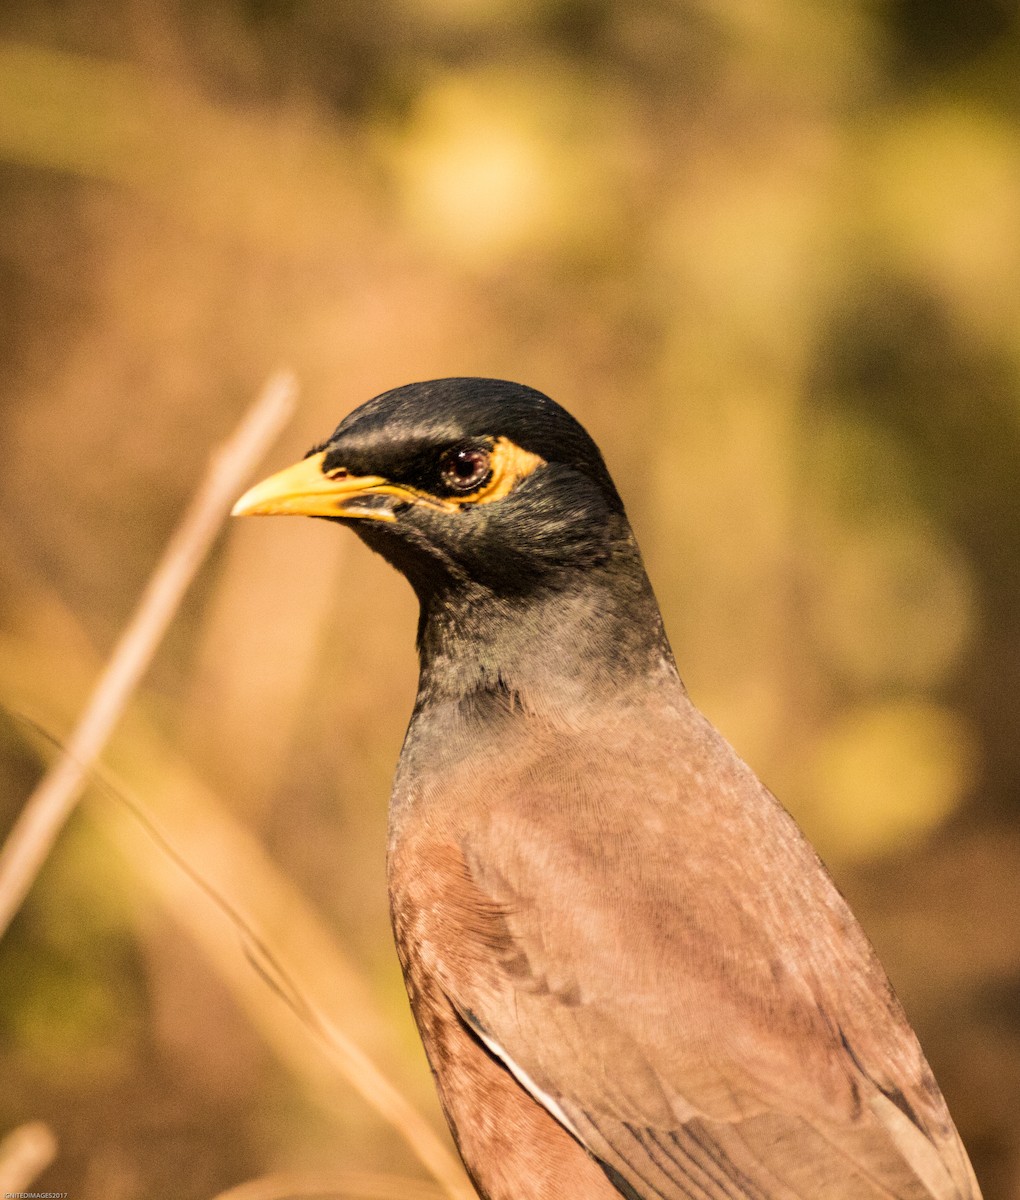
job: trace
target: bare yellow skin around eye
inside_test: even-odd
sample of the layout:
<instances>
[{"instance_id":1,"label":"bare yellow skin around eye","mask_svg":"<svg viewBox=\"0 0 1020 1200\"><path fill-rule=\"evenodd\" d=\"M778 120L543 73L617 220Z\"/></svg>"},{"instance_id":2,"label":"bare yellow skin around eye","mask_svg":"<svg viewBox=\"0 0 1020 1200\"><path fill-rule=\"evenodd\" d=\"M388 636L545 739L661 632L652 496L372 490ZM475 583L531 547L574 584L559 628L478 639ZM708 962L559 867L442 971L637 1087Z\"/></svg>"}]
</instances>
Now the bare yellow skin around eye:
<instances>
[{"instance_id":1,"label":"bare yellow skin around eye","mask_svg":"<svg viewBox=\"0 0 1020 1200\"><path fill-rule=\"evenodd\" d=\"M498 438L490 451L490 478L482 489L464 496L444 498L444 502L459 506L469 504L481 504L494 502L506 496L521 479L532 473L546 462L541 457L523 449L506 438Z\"/></svg>"}]
</instances>

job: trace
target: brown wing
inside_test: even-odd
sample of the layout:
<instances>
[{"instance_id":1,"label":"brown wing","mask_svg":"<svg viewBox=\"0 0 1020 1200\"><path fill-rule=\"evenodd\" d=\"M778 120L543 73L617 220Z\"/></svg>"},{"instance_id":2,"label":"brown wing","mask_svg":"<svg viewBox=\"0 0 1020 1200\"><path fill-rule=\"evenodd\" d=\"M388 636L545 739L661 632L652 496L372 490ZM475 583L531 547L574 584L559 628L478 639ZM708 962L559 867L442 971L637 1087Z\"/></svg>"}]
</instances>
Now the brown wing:
<instances>
[{"instance_id":1,"label":"brown wing","mask_svg":"<svg viewBox=\"0 0 1020 1200\"><path fill-rule=\"evenodd\" d=\"M441 791L455 802L431 801L432 819L395 838L393 878L430 878L428 898L414 896L414 882L394 894L395 917L415 946L464 1022L525 1089L584 1145L629 1200L880 1200L974 1200L979 1194L969 1163L919 1046L862 932L791 820L707 723L692 713L682 721L647 715L639 725L612 720L599 729L501 748L485 819L466 829L460 822L455 801L460 786L478 786L466 767L445 769Z\"/></svg>"}]
</instances>

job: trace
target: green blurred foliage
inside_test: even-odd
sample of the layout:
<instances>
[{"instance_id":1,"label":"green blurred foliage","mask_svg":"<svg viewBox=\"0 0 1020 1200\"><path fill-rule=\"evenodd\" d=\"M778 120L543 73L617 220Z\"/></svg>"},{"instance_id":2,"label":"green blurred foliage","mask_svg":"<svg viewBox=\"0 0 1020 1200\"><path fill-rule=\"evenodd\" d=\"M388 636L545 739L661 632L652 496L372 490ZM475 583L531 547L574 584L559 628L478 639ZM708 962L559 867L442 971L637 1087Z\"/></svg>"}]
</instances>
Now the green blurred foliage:
<instances>
[{"instance_id":1,"label":"green blurred foliage","mask_svg":"<svg viewBox=\"0 0 1020 1200\"><path fill-rule=\"evenodd\" d=\"M591 427L622 487L691 693L805 825L873 937L927 1048L990 1200L1020 1196L1020 890L1018 864L1020 637L1020 15L1004 0L853 0L841 5L713 0L380 0L335 5L318 0L9 0L0 10L0 574L2 702L65 730L217 441L279 361L295 367L305 385L302 413L270 465L290 462L364 398L407 380L462 373L514 377L550 392ZM0 1129L41 1116L56 1130L62 1154L40 1184L84 1198L202 1197L259 1172L300 1167L415 1170L403 1146L352 1099L339 1111L262 1049L234 992L144 888L145 868L104 839L90 806L75 821L0 951ZM406 587L356 541L318 523L269 522L231 527L186 604L137 706L193 771L174 787L214 787L359 963L408 1094L432 1104L389 942L383 870L385 798L414 688L414 605ZM0 730L7 825L45 757L16 722ZM141 797L167 773L148 739L125 730L114 749Z\"/></svg>"}]
</instances>

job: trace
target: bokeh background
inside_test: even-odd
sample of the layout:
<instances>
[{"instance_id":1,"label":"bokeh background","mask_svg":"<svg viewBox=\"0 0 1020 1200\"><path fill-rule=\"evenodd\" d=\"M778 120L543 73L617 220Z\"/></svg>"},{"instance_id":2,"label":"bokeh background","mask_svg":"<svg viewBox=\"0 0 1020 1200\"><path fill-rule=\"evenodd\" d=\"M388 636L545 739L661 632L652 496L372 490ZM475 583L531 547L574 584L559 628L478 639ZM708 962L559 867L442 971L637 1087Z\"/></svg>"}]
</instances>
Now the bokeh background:
<instances>
[{"instance_id":1,"label":"bokeh background","mask_svg":"<svg viewBox=\"0 0 1020 1200\"><path fill-rule=\"evenodd\" d=\"M0 768L5 829L52 753L13 713L65 735L208 461L272 368L287 363L303 382L301 412L264 466L288 464L363 399L412 379L472 373L521 379L564 402L597 436L629 506L689 690L809 831L874 940L927 1050L990 1200L1020 1197L1020 570L1020 14L1008 0L347 0L5 0L0 12ZM234 522L222 535L106 759L189 864L253 919L316 1003L365 1046L438 1125L439 1117L390 944L383 869L386 796L415 684L411 591L349 534L317 521ZM57 1134L59 1157L37 1184L85 1200L199 1199L272 1171L422 1175L403 1142L351 1089L246 960L230 923L108 796L92 793L75 816L0 950L0 1132L38 1117Z\"/></svg>"}]
</instances>

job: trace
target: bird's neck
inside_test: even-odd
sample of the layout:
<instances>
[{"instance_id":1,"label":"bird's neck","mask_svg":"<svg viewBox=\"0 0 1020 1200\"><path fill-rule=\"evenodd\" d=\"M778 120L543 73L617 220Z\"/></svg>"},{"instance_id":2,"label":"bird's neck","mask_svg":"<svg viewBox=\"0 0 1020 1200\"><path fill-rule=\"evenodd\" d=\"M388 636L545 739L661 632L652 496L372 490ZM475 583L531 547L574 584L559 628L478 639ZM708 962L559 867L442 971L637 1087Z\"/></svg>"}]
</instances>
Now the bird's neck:
<instances>
[{"instance_id":1,"label":"bird's neck","mask_svg":"<svg viewBox=\"0 0 1020 1200\"><path fill-rule=\"evenodd\" d=\"M486 696L518 698L528 707L582 707L594 701L603 702L642 676L677 673L656 601L633 539L621 551L560 587L552 584L515 596L495 594L479 584L462 585L423 597L419 632L420 680L416 712L443 700L461 702Z\"/></svg>"}]
</instances>

